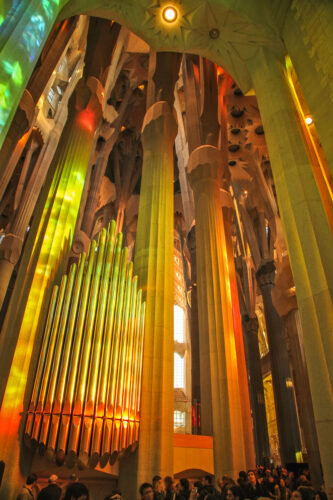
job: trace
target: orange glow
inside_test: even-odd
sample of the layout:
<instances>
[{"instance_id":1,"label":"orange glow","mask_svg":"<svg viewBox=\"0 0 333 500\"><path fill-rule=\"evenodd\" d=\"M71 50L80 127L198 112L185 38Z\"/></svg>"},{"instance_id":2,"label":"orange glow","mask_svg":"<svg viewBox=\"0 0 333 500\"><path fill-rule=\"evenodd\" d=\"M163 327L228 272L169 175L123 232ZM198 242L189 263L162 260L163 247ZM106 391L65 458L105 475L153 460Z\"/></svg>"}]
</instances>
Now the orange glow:
<instances>
[{"instance_id":1,"label":"orange glow","mask_svg":"<svg viewBox=\"0 0 333 500\"><path fill-rule=\"evenodd\" d=\"M95 115L94 111L88 108L86 108L78 113L77 118L77 122L80 127L85 130L91 133L93 133L95 129Z\"/></svg>"}]
</instances>

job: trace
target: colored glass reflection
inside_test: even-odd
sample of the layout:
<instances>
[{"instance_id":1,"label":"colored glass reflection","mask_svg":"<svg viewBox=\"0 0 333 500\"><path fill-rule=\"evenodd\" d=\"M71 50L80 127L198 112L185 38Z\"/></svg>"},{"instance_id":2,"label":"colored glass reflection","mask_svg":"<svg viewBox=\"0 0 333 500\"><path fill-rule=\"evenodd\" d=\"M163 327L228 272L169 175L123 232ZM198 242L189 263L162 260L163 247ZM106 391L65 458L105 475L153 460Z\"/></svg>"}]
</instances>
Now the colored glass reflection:
<instances>
[{"instance_id":1,"label":"colored glass reflection","mask_svg":"<svg viewBox=\"0 0 333 500\"><path fill-rule=\"evenodd\" d=\"M19 9L19 2L11 7L12 19L15 20L15 28L5 41L1 52L0 65L0 148L2 144L10 124L10 121L18 105L25 86L34 68L43 46L61 8L66 2L66 0L44 0L29 6L25 12ZM6 13L1 12L0 17L0 25L4 22ZM30 14L27 23L27 13Z\"/></svg>"}]
</instances>

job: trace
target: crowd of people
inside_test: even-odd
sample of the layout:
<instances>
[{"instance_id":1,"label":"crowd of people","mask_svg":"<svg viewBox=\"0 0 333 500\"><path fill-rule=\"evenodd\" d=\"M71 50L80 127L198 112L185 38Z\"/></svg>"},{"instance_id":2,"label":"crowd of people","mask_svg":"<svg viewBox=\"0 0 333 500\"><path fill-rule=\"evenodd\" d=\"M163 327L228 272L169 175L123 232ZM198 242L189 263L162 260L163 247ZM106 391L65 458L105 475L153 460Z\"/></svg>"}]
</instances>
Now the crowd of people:
<instances>
[{"instance_id":1,"label":"crowd of people","mask_svg":"<svg viewBox=\"0 0 333 500\"><path fill-rule=\"evenodd\" d=\"M254 470L240 471L236 481L227 475L218 480L215 487L212 475L207 475L198 480L190 480L183 478L178 480L168 476L163 479L158 475L153 478L151 483L145 482L140 486L139 493L141 500L256 500L261 497L273 500L328 500L324 490L315 491L311 483L308 470L302 471L297 478L293 472L289 472L284 468L269 468L259 467ZM58 483L58 477L54 474L50 476L47 486L40 490L37 485L37 478L36 474L31 473L16 500L91 500L88 489L74 473L67 484L61 488ZM117 489L103 500L122 500L121 491Z\"/></svg>"}]
</instances>

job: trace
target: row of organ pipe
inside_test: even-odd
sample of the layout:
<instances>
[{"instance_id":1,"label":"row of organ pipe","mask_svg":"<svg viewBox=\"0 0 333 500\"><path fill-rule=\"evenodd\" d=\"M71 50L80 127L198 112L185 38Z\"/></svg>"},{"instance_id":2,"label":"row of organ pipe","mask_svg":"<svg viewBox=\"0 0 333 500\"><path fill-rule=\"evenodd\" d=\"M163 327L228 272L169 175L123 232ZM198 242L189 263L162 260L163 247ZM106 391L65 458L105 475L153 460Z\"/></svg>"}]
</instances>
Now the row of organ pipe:
<instances>
[{"instance_id":1,"label":"row of organ pipe","mask_svg":"<svg viewBox=\"0 0 333 500\"><path fill-rule=\"evenodd\" d=\"M77 265L73 263L68 274L62 277L60 285L54 286L49 306L25 428L25 442L32 447L38 445L41 452L56 460L60 464L64 462L71 467L76 462L93 467L99 462L103 468L109 460L112 464L120 453L137 444L139 428L141 376L145 305L142 301L141 290L137 290L137 277L132 277L132 263L127 263L128 248L122 248L122 233L116 234L116 225L112 220L107 231L103 229L99 234L97 241L92 240L87 257L83 252Z\"/></svg>"}]
</instances>

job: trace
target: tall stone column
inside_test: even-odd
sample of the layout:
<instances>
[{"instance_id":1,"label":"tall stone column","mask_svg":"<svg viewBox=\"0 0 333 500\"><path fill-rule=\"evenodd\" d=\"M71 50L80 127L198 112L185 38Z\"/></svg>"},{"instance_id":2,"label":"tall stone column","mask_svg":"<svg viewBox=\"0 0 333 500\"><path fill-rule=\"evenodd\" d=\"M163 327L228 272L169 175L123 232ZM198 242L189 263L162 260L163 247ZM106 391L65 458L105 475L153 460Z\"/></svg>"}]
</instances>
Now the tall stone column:
<instances>
[{"instance_id":1,"label":"tall stone column","mask_svg":"<svg viewBox=\"0 0 333 500\"><path fill-rule=\"evenodd\" d=\"M305 98L308 105L330 168L330 179L332 183L333 171L333 143L330 132L333 109L333 96L332 69L333 65L331 27L333 20L333 10L330 2L318 2L314 0L309 0L305 3L301 0L294 0L287 14L283 31L283 39L294 67Z\"/></svg>"},{"instance_id":2,"label":"tall stone column","mask_svg":"<svg viewBox=\"0 0 333 500\"><path fill-rule=\"evenodd\" d=\"M233 321L236 349L240 396L242 417L244 446L247 469L254 468L256 464L255 457L255 453L251 415L248 381L247 375L245 355L241 316L239 304L236 274L234 258L234 254L232 240L232 228L233 204L230 192L224 189L221 191L222 197L222 207L227 255L228 271L229 276L231 293L233 316Z\"/></svg>"},{"instance_id":3,"label":"tall stone column","mask_svg":"<svg viewBox=\"0 0 333 500\"><path fill-rule=\"evenodd\" d=\"M177 126L169 104L165 101L158 101L147 110L144 120L142 131L143 163L134 267L146 304L141 403L141 414L139 444L137 462L137 482L134 487L157 474L172 475L173 471L173 407L174 403L173 378L173 353L174 349L173 328L173 303L174 299L173 262L173 146L177 130ZM129 498L135 498L138 490L134 490Z\"/></svg>"},{"instance_id":4,"label":"tall stone column","mask_svg":"<svg viewBox=\"0 0 333 500\"><path fill-rule=\"evenodd\" d=\"M302 427L307 454L307 459L309 466L311 477L311 481L315 489L319 490L322 484L322 474L319 447L316 429L308 375L302 338L302 329L298 309L294 308L285 315L283 319L286 329L288 342L289 354L291 364L299 417L301 427Z\"/></svg>"},{"instance_id":5,"label":"tall stone column","mask_svg":"<svg viewBox=\"0 0 333 500\"><path fill-rule=\"evenodd\" d=\"M200 382L200 357L199 334L198 305L197 283L196 260L196 243L195 226L192 226L187 239L189 249L191 258L191 339L191 356L192 376L191 380L192 392L192 403L196 412L196 416L198 419L198 411L200 413L201 405ZM197 421L192 431L193 434L201 434L201 429Z\"/></svg>"},{"instance_id":6,"label":"tall stone column","mask_svg":"<svg viewBox=\"0 0 333 500\"><path fill-rule=\"evenodd\" d=\"M191 153L188 166L188 172L194 193L196 226L199 325L202 418L202 434L213 432L214 439L214 458L215 476L227 474L232 477L245 467L245 459L236 349L233 322L230 285L228 270L225 235L221 205L220 190L222 171L222 163L220 151L215 146L200 146Z\"/></svg>"},{"instance_id":7,"label":"tall stone column","mask_svg":"<svg viewBox=\"0 0 333 500\"><path fill-rule=\"evenodd\" d=\"M282 463L292 462L296 462L296 452L301 451L301 446L295 402L292 385L283 321L277 312L272 301L271 290L274 285L275 273L275 265L272 261L262 265L257 272L257 281L261 291L263 300L270 357L275 404L280 447L280 454Z\"/></svg>"},{"instance_id":8,"label":"tall stone column","mask_svg":"<svg viewBox=\"0 0 333 500\"><path fill-rule=\"evenodd\" d=\"M282 62L274 55L262 47L248 64L257 98L264 127L281 215L297 293L297 298L302 324L305 351L325 481L328 492L333 486L333 334L333 318L332 295L333 273L333 239L307 154L291 103L285 72Z\"/></svg>"},{"instance_id":9,"label":"tall stone column","mask_svg":"<svg viewBox=\"0 0 333 500\"><path fill-rule=\"evenodd\" d=\"M256 316L252 317L245 315L243 318L243 322L246 339L247 349L247 354L249 377L249 383L251 395L253 416L254 432L257 459L259 464L263 464L264 459L270 456L270 451L268 431L265 403L264 391L259 348L258 333L259 324Z\"/></svg>"}]
</instances>

